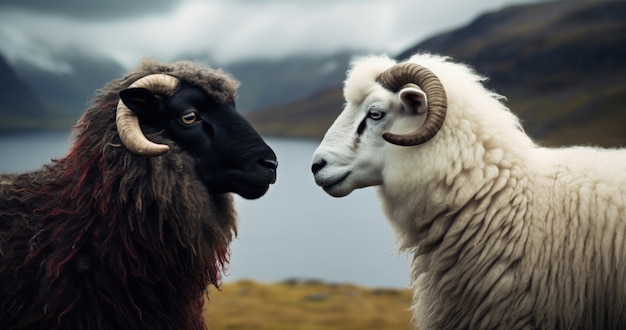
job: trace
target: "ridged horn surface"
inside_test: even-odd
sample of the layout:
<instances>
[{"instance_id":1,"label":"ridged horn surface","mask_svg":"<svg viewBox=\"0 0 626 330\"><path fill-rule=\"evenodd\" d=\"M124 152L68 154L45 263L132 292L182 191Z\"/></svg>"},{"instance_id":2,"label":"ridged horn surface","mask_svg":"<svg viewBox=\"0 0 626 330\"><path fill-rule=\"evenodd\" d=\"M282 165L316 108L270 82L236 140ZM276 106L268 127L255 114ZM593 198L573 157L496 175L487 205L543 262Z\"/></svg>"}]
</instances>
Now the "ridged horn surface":
<instances>
[{"instance_id":1,"label":"ridged horn surface","mask_svg":"<svg viewBox=\"0 0 626 330\"><path fill-rule=\"evenodd\" d=\"M152 157L159 156L169 151L169 146L155 143L147 139L141 130L138 119L135 113L127 107L120 98L116 112L116 124L119 135L123 145L130 151L139 155ZM145 88L154 93L170 95L175 91L180 81L176 78L165 74L153 74L141 78L129 86L129 88Z\"/></svg>"},{"instance_id":2,"label":"ridged horn surface","mask_svg":"<svg viewBox=\"0 0 626 330\"><path fill-rule=\"evenodd\" d=\"M447 105L447 97L444 88L437 76L430 70L418 64L406 62L395 65L381 73L378 77L377 80L383 87L395 93L402 89L407 84L416 84L424 91L427 97L428 107L425 121L421 128L412 133L406 134L396 134L388 132L383 133L383 138L390 143L403 146L411 146L421 144L431 139L439 130L443 124L446 115Z\"/></svg>"}]
</instances>

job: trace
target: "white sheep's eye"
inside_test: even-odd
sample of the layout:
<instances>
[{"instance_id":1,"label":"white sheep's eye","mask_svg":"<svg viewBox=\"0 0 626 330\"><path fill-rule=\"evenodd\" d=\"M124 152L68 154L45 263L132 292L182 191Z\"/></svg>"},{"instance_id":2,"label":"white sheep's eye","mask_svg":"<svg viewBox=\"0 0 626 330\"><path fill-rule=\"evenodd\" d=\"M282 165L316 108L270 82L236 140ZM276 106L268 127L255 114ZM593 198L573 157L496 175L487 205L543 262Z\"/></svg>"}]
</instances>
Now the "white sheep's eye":
<instances>
[{"instance_id":1,"label":"white sheep's eye","mask_svg":"<svg viewBox=\"0 0 626 330\"><path fill-rule=\"evenodd\" d=\"M383 111L376 107L373 107L369 109L368 116L369 117L374 120L379 120L383 118L385 114Z\"/></svg>"},{"instance_id":2,"label":"white sheep's eye","mask_svg":"<svg viewBox=\"0 0 626 330\"><path fill-rule=\"evenodd\" d=\"M189 112L191 113L187 113L180 117L180 121L184 124L186 125L190 125L196 122L197 120L197 114L194 112Z\"/></svg>"}]
</instances>

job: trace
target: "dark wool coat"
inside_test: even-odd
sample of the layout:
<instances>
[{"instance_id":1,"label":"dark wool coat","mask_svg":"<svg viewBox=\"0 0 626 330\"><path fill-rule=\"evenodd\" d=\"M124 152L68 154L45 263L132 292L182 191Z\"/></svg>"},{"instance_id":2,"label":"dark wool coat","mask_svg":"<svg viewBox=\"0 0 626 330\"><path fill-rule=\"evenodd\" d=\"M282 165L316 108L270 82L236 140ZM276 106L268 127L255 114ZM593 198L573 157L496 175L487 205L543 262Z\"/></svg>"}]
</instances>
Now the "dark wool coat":
<instances>
[{"instance_id":1,"label":"dark wool coat","mask_svg":"<svg viewBox=\"0 0 626 330\"><path fill-rule=\"evenodd\" d=\"M229 244L236 233L235 213L231 194L211 194L197 176L192 157L182 151L165 136L149 127L142 127L147 137L153 141L170 145L171 151L159 157L143 157L130 153L121 145L115 125L115 114L120 91L141 77L154 73L167 73L184 81L201 86L219 103L231 102L235 97L237 82L222 71L199 67L189 62L167 64L145 59L132 74L110 83L96 94L90 107L76 126L73 136L75 143L66 157L52 162L39 171L17 175L0 174L0 327L7 329L203 329L202 306L208 284L219 285L221 271L228 259Z\"/></svg>"}]
</instances>

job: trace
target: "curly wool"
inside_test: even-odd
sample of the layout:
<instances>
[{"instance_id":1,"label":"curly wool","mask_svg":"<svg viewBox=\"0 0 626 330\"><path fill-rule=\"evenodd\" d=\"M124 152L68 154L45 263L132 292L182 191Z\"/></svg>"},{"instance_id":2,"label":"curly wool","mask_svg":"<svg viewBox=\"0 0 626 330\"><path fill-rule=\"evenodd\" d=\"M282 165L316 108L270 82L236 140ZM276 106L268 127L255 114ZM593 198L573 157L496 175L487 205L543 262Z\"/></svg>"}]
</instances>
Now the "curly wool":
<instances>
[{"instance_id":1,"label":"curly wool","mask_svg":"<svg viewBox=\"0 0 626 330\"><path fill-rule=\"evenodd\" d=\"M73 131L75 142L68 155L45 166L39 171L17 175L0 174L0 324L13 329L204 329L202 309L207 286L211 284L218 286L223 269L228 260L229 244L236 234L236 215L231 194L211 194L196 175L194 159L183 151L165 135L145 127L146 136L153 141L170 145L171 151L159 157L143 157L130 153L121 145L115 124L115 113L120 91L141 77L153 73L166 72L192 83L199 83L221 102L232 102L237 84L230 77L215 70L195 67L190 62L180 62L169 65L145 59L135 72L104 87L94 98L93 104L85 113Z\"/></svg>"}]
</instances>

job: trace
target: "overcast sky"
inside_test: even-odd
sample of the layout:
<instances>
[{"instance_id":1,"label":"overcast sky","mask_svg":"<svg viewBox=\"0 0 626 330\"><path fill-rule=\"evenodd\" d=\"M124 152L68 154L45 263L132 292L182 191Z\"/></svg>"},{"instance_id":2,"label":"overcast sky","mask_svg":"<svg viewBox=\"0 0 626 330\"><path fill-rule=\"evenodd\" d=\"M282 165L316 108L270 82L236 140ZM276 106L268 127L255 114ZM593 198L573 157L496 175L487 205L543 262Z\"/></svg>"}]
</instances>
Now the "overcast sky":
<instances>
[{"instance_id":1,"label":"overcast sky","mask_svg":"<svg viewBox=\"0 0 626 330\"><path fill-rule=\"evenodd\" d=\"M148 56L163 60L171 60L185 54L208 55L221 65L258 56L276 58L298 53L328 53L344 49L356 49L393 55L434 34L462 26L484 12L493 11L512 4L534 2L538 0L437 0L433 1L413 0L118 0L95 1L74 0L0 0L0 52L11 62L24 61L52 71L62 73L72 70L71 66L65 59L69 53L83 53L112 58L131 69L141 57Z\"/></svg>"}]
</instances>

